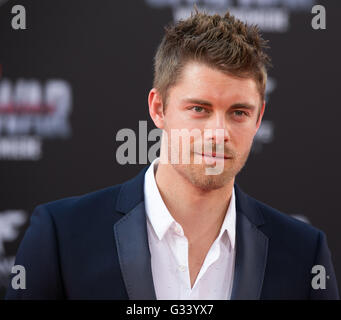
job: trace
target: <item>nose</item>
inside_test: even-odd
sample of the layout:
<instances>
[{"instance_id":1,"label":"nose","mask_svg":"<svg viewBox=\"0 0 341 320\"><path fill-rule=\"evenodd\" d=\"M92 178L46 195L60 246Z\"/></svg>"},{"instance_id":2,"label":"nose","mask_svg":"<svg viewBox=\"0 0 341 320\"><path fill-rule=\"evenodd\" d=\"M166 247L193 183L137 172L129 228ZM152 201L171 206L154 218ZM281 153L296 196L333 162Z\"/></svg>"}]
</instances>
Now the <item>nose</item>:
<instances>
[{"instance_id":1,"label":"nose","mask_svg":"<svg viewBox=\"0 0 341 320\"><path fill-rule=\"evenodd\" d=\"M210 119L205 128L205 136L208 141L209 139L212 143L219 144L223 144L229 141L230 137L229 136L229 132L224 114L225 113L219 113L217 112L215 116Z\"/></svg>"}]
</instances>

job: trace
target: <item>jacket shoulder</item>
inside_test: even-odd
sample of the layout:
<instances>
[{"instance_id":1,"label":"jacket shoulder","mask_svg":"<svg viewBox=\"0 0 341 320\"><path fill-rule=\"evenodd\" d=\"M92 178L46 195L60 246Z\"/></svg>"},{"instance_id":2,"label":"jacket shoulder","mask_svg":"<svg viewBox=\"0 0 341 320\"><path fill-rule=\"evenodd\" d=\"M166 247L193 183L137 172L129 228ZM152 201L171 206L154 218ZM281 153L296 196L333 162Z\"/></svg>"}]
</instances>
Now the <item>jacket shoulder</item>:
<instances>
[{"instance_id":1,"label":"jacket shoulder","mask_svg":"<svg viewBox=\"0 0 341 320\"><path fill-rule=\"evenodd\" d=\"M45 209L41 211L46 213L51 215L54 220L60 220L64 219L68 220L71 218L80 218L81 215L82 218L88 214L96 212L99 213L108 212L108 210L113 213L116 203L117 197L121 188L121 183L116 185L112 186L93 191L85 194L74 196L67 197L52 201L40 204L37 206L35 211L40 211L39 209Z\"/></svg>"},{"instance_id":2,"label":"jacket shoulder","mask_svg":"<svg viewBox=\"0 0 341 320\"><path fill-rule=\"evenodd\" d=\"M269 205L263 202L248 196L250 201L257 209L261 214L265 222L264 226L264 230L269 234L274 236L277 234L285 234L286 237L292 236L296 236L300 238L316 239L323 231L313 226L307 222L302 221L294 217L289 214L276 209Z\"/></svg>"},{"instance_id":3,"label":"jacket shoulder","mask_svg":"<svg viewBox=\"0 0 341 320\"><path fill-rule=\"evenodd\" d=\"M263 218L263 223L260 227L261 231L266 234L269 240L268 267L268 274L277 274L277 280L274 278L265 282L265 287L272 288L273 283L277 281L276 286L284 288L292 283L303 284L302 291L305 295L300 297L300 299L339 299L336 277L331 257L331 253L328 246L326 234L321 230L305 222L301 221L262 202L249 196L249 200ZM311 287L311 283L314 272L312 271L314 266L323 266L328 277L328 281L327 290L315 290ZM292 296L294 296L301 291L296 287ZM273 293L271 291L269 297L274 298ZM290 279L288 281L288 275L290 275Z\"/></svg>"}]
</instances>

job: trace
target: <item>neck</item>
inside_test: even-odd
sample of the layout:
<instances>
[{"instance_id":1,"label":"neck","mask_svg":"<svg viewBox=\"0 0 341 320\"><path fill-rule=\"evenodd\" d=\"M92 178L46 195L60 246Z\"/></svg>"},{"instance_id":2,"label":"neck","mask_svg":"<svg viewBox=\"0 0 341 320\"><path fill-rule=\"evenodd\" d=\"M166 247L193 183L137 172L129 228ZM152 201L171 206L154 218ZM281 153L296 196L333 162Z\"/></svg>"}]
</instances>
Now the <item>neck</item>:
<instances>
[{"instance_id":1,"label":"neck","mask_svg":"<svg viewBox=\"0 0 341 320\"><path fill-rule=\"evenodd\" d=\"M210 233L213 238L218 235L231 199L234 179L228 182L224 187L209 191L200 189L194 185L179 173L174 168L171 164L166 164L159 162L156 174L156 182L162 198L169 211L173 217L183 228L185 234L189 240L194 240Z\"/></svg>"}]
</instances>

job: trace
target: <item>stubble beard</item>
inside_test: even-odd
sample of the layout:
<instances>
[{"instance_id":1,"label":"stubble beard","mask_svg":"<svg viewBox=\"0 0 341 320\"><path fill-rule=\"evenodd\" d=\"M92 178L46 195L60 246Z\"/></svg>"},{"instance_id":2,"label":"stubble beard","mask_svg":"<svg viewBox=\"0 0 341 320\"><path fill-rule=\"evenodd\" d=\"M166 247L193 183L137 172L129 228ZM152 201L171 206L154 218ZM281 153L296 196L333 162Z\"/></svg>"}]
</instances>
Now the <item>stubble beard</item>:
<instances>
[{"instance_id":1,"label":"stubble beard","mask_svg":"<svg viewBox=\"0 0 341 320\"><path fill-rule=\"evenodd\" d=\"M210 191L222 188L232 181L245 165L250 153L251 145L248 150L242 154L233 153L235 154L231 159L225 160L224 165L223 171L219 174L209 175L205 172L207 168L212 168L216 165L210 165L206 164L204 160L201 164L197 164L192 161L194 157L193 153L191 153L191 159L190 164L172 164L173 167L177 172L179 174L197 188L203 191Z\"/></svg>"}]
</instances>

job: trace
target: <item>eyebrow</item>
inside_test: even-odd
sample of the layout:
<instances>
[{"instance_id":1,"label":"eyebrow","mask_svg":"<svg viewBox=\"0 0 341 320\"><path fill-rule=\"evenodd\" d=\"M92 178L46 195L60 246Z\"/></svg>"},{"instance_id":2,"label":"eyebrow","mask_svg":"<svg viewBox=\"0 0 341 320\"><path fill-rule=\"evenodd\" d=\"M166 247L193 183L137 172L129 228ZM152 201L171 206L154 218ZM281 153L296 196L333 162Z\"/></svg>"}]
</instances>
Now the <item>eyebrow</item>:
<instances>
[{"instance_id":1,"label":"eyebrow","mask_svg":"<svg viewBox=\"0 0 341 320\"><path fill-rule=\"evenodd\" d=\"M230 107L233 108L242 108L250 110L254 110L258 108L257 107L251 104L247 103L237 103L235 104L234 104Z\"/></svg>"},{"instance_id":2,"label":"eyebrow","mask_svg":"<svg viewBox=\"0 0 341 320\"><path fill-rule=\"evenodd\" d=\"M199 99L193 98L187 98L189 99L184 99L183 102L186 103L197 104L212 107L213 105L212 103L206 100ZM231 106L231 108L242 108L250 110L254 110L258 108L257 107L249 103L245 102L240 102L242 103L236 103Z\"/></svg>"},{"instance_id":3,"label":"eyebrow","mask_svg":"<svg viewBox=\"0 0 341 320\"><path fill-rule=\"evenodd\" d=\"M208 101L200 99L190 98L186 98L188 99L183 99L184 104L185 103L198 104L212 107L214 105Z\"/></svg>"}]
</instances>

